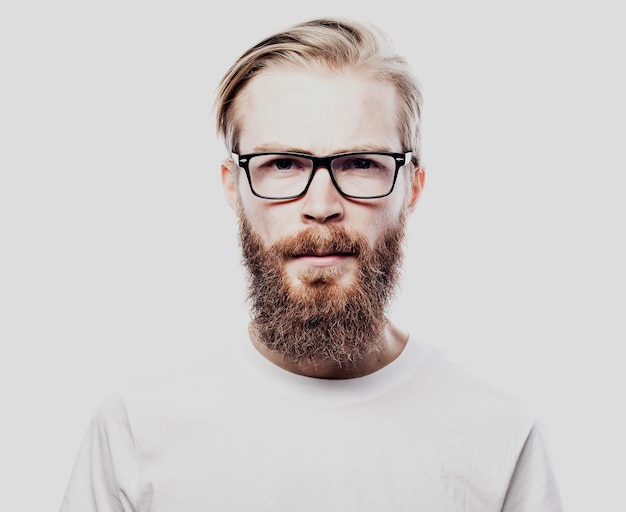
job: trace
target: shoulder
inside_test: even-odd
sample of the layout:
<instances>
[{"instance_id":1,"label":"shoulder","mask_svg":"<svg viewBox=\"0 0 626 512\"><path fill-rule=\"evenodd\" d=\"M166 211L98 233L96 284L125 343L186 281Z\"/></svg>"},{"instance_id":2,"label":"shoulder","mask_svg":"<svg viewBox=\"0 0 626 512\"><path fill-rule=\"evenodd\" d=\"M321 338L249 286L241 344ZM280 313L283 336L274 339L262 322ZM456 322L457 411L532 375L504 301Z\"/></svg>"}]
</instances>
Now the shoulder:
<instances>
[{"instance_id":1,"label":"shoulder","mask_svg":"<svg viewBox=\"0 0 626 512\"><path fill-rule=\"evenodd\" d=\"M420 356L416 361L409 391L423 403L427 403L429 411L438 416L446 425L459 425L470 430L481 429L487 432L491 430L513 434L523 443L537 421L537 415L530 405L519 397L479 376L470 369L460 364L444 352L432 346L425 345L420 348Z\"/></svg>"},{"instance_id":2,"label":"shoulder","mask_svg":"<svg viewBox=\"0 0 626 512\"><path fill-rule=\"evenodd\" d=\"M184 370L139 378L110 392L100 403L93 421L102 428L113 425L125 428L133 434L141 431L147 426L156 422L175 421L179 418L191 418L204 415L218 403L225 400L227 386L223 385L224 377L218 372L192 368Z\"/></svg>"}]
</instances>

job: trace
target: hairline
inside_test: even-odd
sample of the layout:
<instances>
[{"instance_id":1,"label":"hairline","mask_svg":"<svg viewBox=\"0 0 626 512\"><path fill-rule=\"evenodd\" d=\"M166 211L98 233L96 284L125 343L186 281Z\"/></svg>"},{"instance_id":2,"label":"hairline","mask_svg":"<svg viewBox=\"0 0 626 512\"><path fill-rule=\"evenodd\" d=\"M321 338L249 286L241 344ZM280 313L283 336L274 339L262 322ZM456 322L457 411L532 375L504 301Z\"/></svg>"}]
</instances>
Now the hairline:
<instances>
[{"instance_id":1,"label":"hairline","mask_svg":"<svg viewBox=\"0 0 626 512\"><path fill-rule=\"evenodd\" d=\"M229 153L236 149L243 119L238 107L240 95L259 74L284 67L305 71L320 70L331 73L356 72L370 78L383 81L391 85L396 91L398 128L404 151L412 151L416 165L421 164L421 88L405 59L396 52L390 39L383 31L372 25L338 18L322 18L302 23L268 37L246 51L231 67L219 84L215 104L218 135L222 138Z\"/></svg>"}]
</instances>

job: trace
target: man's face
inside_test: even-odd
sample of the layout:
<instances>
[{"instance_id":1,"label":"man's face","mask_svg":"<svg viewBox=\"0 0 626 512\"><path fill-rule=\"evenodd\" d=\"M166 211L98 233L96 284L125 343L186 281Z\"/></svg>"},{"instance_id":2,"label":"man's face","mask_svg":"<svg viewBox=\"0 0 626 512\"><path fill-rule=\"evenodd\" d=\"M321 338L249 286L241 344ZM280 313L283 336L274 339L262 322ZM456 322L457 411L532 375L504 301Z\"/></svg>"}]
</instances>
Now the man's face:
<instances>
[{"instance_id":1,"label":"man's face","mask_svg":"<svg viewBox=\"0 0 626 512\"><path fill-rule=\"evenodd\" d=\"M395 282L405 218L417 203L424 175L401 168L393 193L383 198L358 200L343 197L334 186L327 169L319 167L305 195L297 199L276 201L259 198L252 194L244 172L235 173L234 162L227 161L221 169L227 199L242 219L242 249L252 278L251 297L258 324L268 323L266 344L292 358L335 358L339 363L356 360L375 348L370 338L379 337L385 324L384 309ZM398 107L395 89L389 84L355 75L281 68L261 73L252 80L237 98L237 111L242 120L238 151L242 154L260 152L287 151L322 156L345 152L373 150L401 153L405 148L401 146L397 117ZM354 344L346 353L337 353L347 344L339 339L339 347L315 348L320 339L337 338L338 334L353 338ZM290 332L296 339L276 342L277 333ZM370 309L361 311L345 304L351 302ZM356 313L352 320L345 318L347 309ZM363 330L364 318L373 318L372 323ZM305 330L311 335L307 342L302 334ZM389 273L388 280L380 279L381 273ZM362 331L358 337L351 333L356 330Z\"/></svg>"},{"instance_id":2,"label":"man's face","mask_svg":"<svg viewBox=\"0 0 626 512\"><path fill-rule=\"evenodd\" d=\"M237 110L243 120L238 149L239 154L267 151L288 151L308 153L318 156L360 150L403 151L399 136L397 95L392 85L353 74L323 73L312 70L279 69L263 72L254 78L237 98ZM253 230L268 247L283 237L294 235L309 227L323 228L333 225L363 235L372 248L383 233L396 225L403 209L411 210L417 201L421 186L422 172L409 184L411 174L401 170L393 193L387 197L371 200L356 200L344 198L335 188L326 169L318 169L306 195L296 200L284 201L269 201L254 196L251 192L244 173L240 171L237 183L230 167L223 167L224 183L228 199L235 208L241 207ZM285 268L293 286L300 287L300 276L316 269L332 269L347 283L353 279L356 261L354 257L335 255L307 255L287 261Z\"/></svg>"}]
</instances>

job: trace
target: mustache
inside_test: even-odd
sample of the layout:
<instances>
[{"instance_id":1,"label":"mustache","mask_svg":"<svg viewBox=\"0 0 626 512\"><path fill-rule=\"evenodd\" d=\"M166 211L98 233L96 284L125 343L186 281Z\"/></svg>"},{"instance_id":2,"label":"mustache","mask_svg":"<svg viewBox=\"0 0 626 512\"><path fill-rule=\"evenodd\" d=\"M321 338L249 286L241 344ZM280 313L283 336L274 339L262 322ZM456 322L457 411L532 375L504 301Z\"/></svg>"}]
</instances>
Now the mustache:
<instances>
[{"instance_id":1,"label":"mustache","mask_svg":"<svg viewBox=\"0 0 626 512\"><path fill-rule=\"evenodd\" d=\"M369 250L369 245L367 239L362 235L350 233L344 228L336 226L332 226L324 228L308 228L296 235L289 236L282 239L272 245L272 251L286 259L306 255L333 254L348 254L358 256L365 253Z\"/></svg>"}]
</instances>

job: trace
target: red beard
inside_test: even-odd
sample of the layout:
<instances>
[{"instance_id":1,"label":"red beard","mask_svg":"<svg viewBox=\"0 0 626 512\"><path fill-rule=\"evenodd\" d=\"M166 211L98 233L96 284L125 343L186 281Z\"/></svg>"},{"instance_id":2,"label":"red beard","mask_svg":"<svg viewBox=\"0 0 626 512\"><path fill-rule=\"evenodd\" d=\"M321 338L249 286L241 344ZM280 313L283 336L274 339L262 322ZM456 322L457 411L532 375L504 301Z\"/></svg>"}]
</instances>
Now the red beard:
<instances>
[{"instance_id":1,"label":"red beard","mask_svg":"<svg viewBox=\"0 0 626 512\"><path fill-rule=\"evenodd\" d=\"M243 261L248 270L248 298L251 308L254 330L260 341L271 351L285 357L293 363L333 363L340 367L354 365L379 348L383 331L387 323L386 311L395 291L399 277L405 228L405 216L371 249L366 238L361 235L348 233L345 229L335 226L309 228L295 236L286 237L266 249L242 213L240 217L239 236L243 254ZM325 252L346 253L357 257L357 266L349 283L343 283L337 270L326 268L313 269L299 276L300 286L291 284L285 270L285 263L296 254Z\"/></svg>"}]
</instances>

